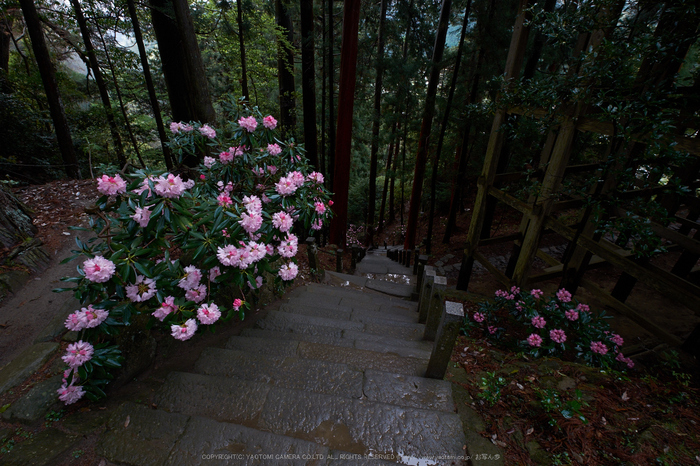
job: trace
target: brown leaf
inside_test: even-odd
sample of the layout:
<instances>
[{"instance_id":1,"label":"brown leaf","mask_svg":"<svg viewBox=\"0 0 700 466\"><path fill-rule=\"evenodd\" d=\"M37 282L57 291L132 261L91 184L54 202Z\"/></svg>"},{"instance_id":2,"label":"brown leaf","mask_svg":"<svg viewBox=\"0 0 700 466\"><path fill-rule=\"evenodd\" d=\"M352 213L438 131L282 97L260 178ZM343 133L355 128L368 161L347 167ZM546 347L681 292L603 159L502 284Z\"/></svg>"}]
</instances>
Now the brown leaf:
<instances>
[{"instance_id":1,"label":"brown leaf","mask_svg":"<svg viewBox=\"0 0 700 466\"><path fill-rule=\"evenodd\" d=\"M124 424L124 427L127 428L129 426L130 422L130 416L128 415Z\"/></svg>"}]
</instances>

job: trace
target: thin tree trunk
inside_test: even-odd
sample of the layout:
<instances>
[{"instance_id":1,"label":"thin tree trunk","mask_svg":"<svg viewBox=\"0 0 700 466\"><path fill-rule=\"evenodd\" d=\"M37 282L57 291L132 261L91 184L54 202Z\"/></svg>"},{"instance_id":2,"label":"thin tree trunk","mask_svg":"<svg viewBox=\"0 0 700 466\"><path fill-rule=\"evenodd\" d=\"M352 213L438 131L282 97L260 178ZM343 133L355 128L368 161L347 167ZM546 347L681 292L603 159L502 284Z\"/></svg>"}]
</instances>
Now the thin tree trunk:
<instances>
[{"instance_id":1,"label":"thin tree trunk","mask_svg":"<svg viewBox=\"0 0 700 466\"><path fill-rule=\"evenodd\" d=\"M326 69L327 65L325 49L326 51L326 25L325 4L322 0L321 5L322 37L322 45L321 49L322 63L321 67L322 71L321 96L321 150L319 155L320 169L321 173L326 173L326 101Z\"/></svg>"},{"instance_id":2,"label":"thin tree trunk","mask_svg":"<svg viewBox=\"0 0 700 466\"><path fill-rule=\"evenodd\" d=\"M71 0L71 1L82 36L87 55L104 109L117 156L119 165L123 168L126 164L126 159L121 139L115 120L109 96L91 39L87 23L81 8L79 0Z\"/></svg>"},{"instance_id":3,"label":"thin tree trunk","mask_svg":"<svg viewBox=\"0 0 700 466\"><path fill-rule=\"evenodd\" d=\"M12 28L14 20L14 16L9 15L9 11L2 13L2 21L0 21L0 69L6 73L9 73L9 63L10 45L12 42Z\"/></svg>"},{"instance_id":4,"label":"thin tree trunk","mask_svg":"<svg viewBox=\"0 0 700 466\"><path fill-rule=\"evenodd\" d=\"M246 102L250 102L248 86L246 54L244 36L242 9L242 0L236 0L237 8L237 22L238 28L241 69L241 87L242 95Z\"/></svg>"},{"instance_id":5,"label":"thin tree trunk","mask_svg":"<svg viewBox=\"0 0 700 466\"><path fill-rule=\"evenodd\" d=\"M386 16L387 4L387 0L381 0L380 9L380 17L378 33L378 38L376 72L374 95L374 109L370 161L369 188L368 213L367 222L367 244L371 246L373 242L375 215L376 193L377 163L378 165L377 156L379 148L379 135L381 119L381 101L383 70L384 66L383 60L384 50L384 28Z\"/></svg>"},{"instance_id":6,"label":"thin tree trunk","mask_svg":"<svg viewBox=\"0 0 700 466\"><path fill-rule=\"evenodd\" d=\"M389 179L394 177L392 173L391 175L392 157L395 143L399 143L396 140L396 135L397 129L398 122L394 121L390 135L390 142L387 154L387 159L385 171L385 176L379 215L377 232L381 232L383 229L384 218L386 210L386 204L389 187Z\"/></svg>"},{"instance_id":7,"label":"thin tree trunk","mask_svg":"<svg viewBox=\"0 0 700 466\"><path fill-rule=\"evenodd\" d=\"M411 198L410 202L408 222L404 244L404 249L413 249L415 245L418 217L420 210L420 203L427 159L427 148L430 135L435 108L436 96L440 73L440 64L443 55L446 35L449 24L449 16L451 5L451 0L443 0L441 9L440 20L433 53L431 74L429 80L417 154Z\"/></svg>"},{"instance_id":8,"label":"thin tree trunk","mask_svg":"<svg viewBox=\"0 0 700 466\"><path fill-rule=\"evenodd\" d=\"M360 13L360 0L345 0L344 5L343 32L342 39L339 96L339 109L343 109L338 116L338 136L336 142L336 157L334 182L335 198L335 216L332 221L330 241L341 248L345 248L346 240L348 197L351 147L352 141L352 123L357 60L359 19Z\"/></svg>"},{"instance_id":9,"label":"thin tree trunk","mask_svg":"<svg viewBox=\"0 0 700 466\"><path fill-rule=\"evenodd\" d=\"M147 54L145 48L138 18L133 0L127 0L128 8L139 53L142 66L142 70L148 91L150 101L154 116L156 121L156 125L167 169L172 170L173 164L169 147L167 145L168 138L166 134L161 114L160 107L151 74Z\"/></svg>"},{"instance_id":10,"label":"thin tree trunk","mask_svg":"<svg viewBox=\"0 0 700 466\"><path fill-rule=\"evenodd\" d=\"M282 0L276 0L276 14L278 27L282 29L286 42L279 41L278 48L278 74L281 130L285 136L292 136L296 131L296 120L294 96L295 89L294 78L294 65L293 34L292 22L289 13Z\"/></svg>"},{"instance_id":11,"label":"thin tree trunk","mask_svg":"<svg viewBox=\"0 0 700 466\"><path fill-rule=\"evenodd\" d=\"M301 27L302 45L301 49L302 55L302 81L303 103L304 121L303 119L304 137L304 141L307 157L313 167L319 169L316 116L316 98L315 65L314 21L313 12L313 0L301 0Z\"/></svg>"},{"instance_id":12,"label":"thin tree trunk","mask_svg":"<svg viewBox=\"0 0 700 466\"><path fill-rule=\"evenodd\" d=\"M54 124L55 132L67 175L72 178L79 179L80 175L77 159L74 150L71 135L55 77L55 72L41 27L38 13L32 0L19 0L20 5L25 19L25 23L30 36L34 53L47 97L50 113Z\"/></svg>"},{"instance_id":13,"label":"thin tree trunk","mask_svg":"<svg viewBox=\"0 0 700 466\"><path fill-rule=\"evenodd\" d=\"M431 254L431 247L433 230L436 190L439 163L443 145L445 133L449 122L449 116L459 73L461 60L466 32L468 24L471 4L471 0L468 0L463 22L456 60L445 111L443 118L433 165L431 181L430 206L429 212L427 238L426 245L426 253Z\"/></svg>"},{"instance_id":14,"label":"thin tree trunk","mask_svg":"<svg viewBox=\"0 0 700 466\"><path fill-rule=\"evenodd\" d=\"M336 130L334 112L334 76L335 72L334 65L334 37L333 0L328 0L328 17L329 21L328 28L328 61L327 65L328 79L328 126L329 130L328 149L328 163L329 183L329 189L334 192L335 186L334 178L335 174L335 148Z\"/></svg>"}]
</instances>

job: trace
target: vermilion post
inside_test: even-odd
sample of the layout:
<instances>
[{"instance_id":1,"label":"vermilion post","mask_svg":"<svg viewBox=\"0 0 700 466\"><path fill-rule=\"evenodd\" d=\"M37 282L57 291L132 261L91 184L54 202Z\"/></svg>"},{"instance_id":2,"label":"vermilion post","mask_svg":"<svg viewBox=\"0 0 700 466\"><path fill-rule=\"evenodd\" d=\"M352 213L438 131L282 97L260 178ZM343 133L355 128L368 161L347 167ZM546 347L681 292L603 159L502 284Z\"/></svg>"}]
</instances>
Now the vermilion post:
<instances>
[{"instance_id":1,"label":"vermilion post","mask_svg":"<svg viewBox=\"0 0 700 466\"><path fill-rule=\"evenodd\" d=\"M352 137L352 122L356 73L359 17L360 13L360 0L345 0L344 5L339 91L337 129L335 152L334 191L334 207L335 216L331 223L330 234L330 242L341 248L345 248L346 240L347 219L350 161Z\"/></svg>"}]
</instances>

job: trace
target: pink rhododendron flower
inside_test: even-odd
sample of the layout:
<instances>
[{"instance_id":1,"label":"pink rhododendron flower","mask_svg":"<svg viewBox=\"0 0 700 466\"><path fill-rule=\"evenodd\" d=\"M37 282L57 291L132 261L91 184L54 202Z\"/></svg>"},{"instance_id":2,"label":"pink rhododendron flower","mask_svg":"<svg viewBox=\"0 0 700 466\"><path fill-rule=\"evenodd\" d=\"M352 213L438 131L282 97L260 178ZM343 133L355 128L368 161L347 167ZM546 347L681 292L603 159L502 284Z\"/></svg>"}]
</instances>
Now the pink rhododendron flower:
<instances>
[{"instance_id":1,"label":"pink rhododendron flower","mask_svg":"<svg viewBox=\"0 0 700 466\"><path fill-rule=\"evenodd\" d=\"M82 386L72 384L68 385L65 383L56 391L59 395L59 400L63 401L67 406L79 400L84 396L85 392Z\"/></svg>"},{"instance_id":2,"label":"pink rhododendron flower","mask_svg":"<svg viewBox=\"0 0 700 466\"><path fill-rule=\"evenodd\" d=\"M324 214L326 210L326 206L321 202L315 202L314 204L314 208L317 214L322 215Z\"/></svg>"},{"instance_id":3,"label":"pink rhododendron flower","mask_svg":"<svg viewBox=\"0 0 700 466\"><path fill-rule=\"evenodd\" d=\"M250 254L251 262L256 262L264 258L267 254L267 250L266 246L262 243L251 242L246 246L246 252Z\"/></svg>"},{"instance_id":4,"label":"pink rhododendron flower","mask_svg":"<svg viewBox=\"0 0 700 466\"><path fill-rule=\"evenodd\" d=\"M335 203L331 200L329 200L328 205L331 206Z\"/></svg>"},{"instance_id":5,"label":"pink rhododendron flower","mask_svg":"<svg viewBox=\"0 0 700 466\"><path fill-rule=\"evenodd\" d=\"M233 202L231 198L226 192L222 192L217 198L217 202L219 206L226 207L227 207L233 204Z\"/></svg>"},{"instance_id":6,"label":"pink rhododendron flower","mask_svg":"<svg viewBox=\"0 0 700 466\"><path fill-rule=\"evenodd\" d=\"M153 297L156 293L155 280L147 278L141 275L137 275L136 279L134 284L126 286L126 294L129 299L134 302L143 302Z\"/></svg>"},{"instance_id":7,"label":"pink rhododendron flower","mask_svg":"<svg viewBox=\"0 0 700 466\"><path fill-rule=\"evenodd\" d=\"M531 322L534 327L542 329L546 324L546 322L544 318L540 316L537 316L533 317Z\"/></svg>"},{"instance_id":8,"label":"pink rhododendron flower","mask_svg":"<svg viewBox=\"0 0 700 466\"><path fill-rule=\"evenodd\" d=\"M151 314L162 322L166 316L172 313L174 313L178 310L178 306L174 305L174 296L168 296L157 310Z\"/></svg>"},{"instance_id":9,"label":"pink rhododendron flower","mask_svg":"<svg viewBox=\"0 0 700 466\"><path fill-rule=\"evenodd\" d=\"M184 268L185 276L179 281L178 286L183 289L187 291L198 287L200 283L202 276L201 271L193 265L191 265Z\"/></svg>"},{"instance_id":10,"label":"pink rhododendron flower","mask_svg":"<svg viewBox=\"0 0 700 466\"><path fill-rule=\"evenodd\" d=\"M570 302L572 297L571 293L564 289L560 289L556 294L557 297L561 302L566 303Z\"/></svg>"},{"instance_id":11,"label":"pink rhododendron flower","mask_svg":"<svg viewBox=\"0 0 700 466\"><path fill-rule=\"evenodd\" d=\"M272 175L276 174L278 170L276 166L270 165L269 166L268 164L267 169Z\"/></svg>"},{"instance_id":12,"label":"pink rhododendron flower","mask_svg":"<svg viewBox=\"0 0 700 466\"><path fill-rule=\"evenodd\" d=\"M281 177L279 181L275 184L275 188L276 192L282 196L286 196L294 193L297 189L297 185L290 179L286 177Z\"/></svg>"},{"instance_id":13,"label":"pink rhododendron flower","mask_svg":"<svg viewBox=\"0 0 700 466\"><path fill-rule=\"evenodd\" d=\"M519 312L523 312L525 303L523 302L525 301L518 301L515 305L516 308Z\"/></svg>"},{"instance_id":14,"label":"pink rhododendron flower","mask_svg":"<svg viewBox=\"0 0 700 466\"><path fill-rule=\"evenodd\" d=\"M268 153L273 156L275 156L279 155L282 151L282 150L279 145L275 143L276 144L268 144L267 149Z\"/></svg>"},{"instance_id":15,"label":"pink rhododendron flower","mask_svg":"<svg viewBox=\"0 0 700 466\"><path fill-rule=\"evenodd\" d=\"M221 317L221 313L216 304L212 303L210 304L204 304L197 309L197 317L200 322L205 325L209 325L214 323Z\"/></svg>"},{"instance_id":16,"label":"pink rhododendron flower","mask_svg":"<svg viewBox=\"0 0 700 466\"><path fill-rule=\"evenodd\" d=\"M576 309L581 312L590 312L590 308L589 306L585 304L579 303Z\"/></svg>"},{"instance_id":17,"label":"pink rhododendron flower","mask_svg":"<svg viewBox=\"0 0 700 466\"><path fill-rule=\"evenodd\" d=\"M298 238L292 234L288 234L285 240L281 241L281 243L278 249L279 254L283 257L288 258L294 257L296 255L298 248Z\"/></svg>"},{"instance_id":18,"label":"pink rhododendron flower","mask_svg":"<svg viewBox=\"0 0 700 466\"><path fill-rule=\"evenodd\" d=\"M85 328L94 328L98 326L107 319L109 312L103 309L95 309L91 304L86 308L82 308L81 311L83 313L85 324Z\"/></svg>"},{"instance_id":19,"label":"pink rhododendron flower","mask_svg":"<svg viewBox=\"0 0 700 466\"><path fill-rule=\"evenodd\" d=\"M296 264L292 262L289 263L280 267L278 274L283 280L287 281L292 280L297 276L298 272L298 268Z\"/></svg>"},{"instance_id":20,"label":"pink rhododendron flower","mask_svg":"<svg viewBox=\"0 0 700 466\"><path fill-rule=\"evenodd\" d=\"M493 335L494 334L497 332L498 328L494 326L488 326L487 330L488 328L489 333Z\"/></svg>"},{"instance_id":21,"label":"pink rhododendron flower","mask_svg":"<svg viewBox=\"0 0 700 466\"><path fill-rule=\"evenodd\" d=\"M64 362L74 369L80 366L91 359L94 352L94 348L90 343L81 341L68 345L66 353L62 358Z\"/></svg>"},{"instance_id":22,"label":"pink rhododendron flower","mask_svg":"<svg viewBox=\"0 0 700 466\"><path fill-rule=\"evenodd\" d=\"M181 131L185 132L189 132L193 130L193 128L191 125L182 123L174 122L173 121L170 125L170 129L173 134L177 134Z\"/></svg>"},{"instance_id":23,"label":"pink rhododendron flower","mask_svg":"<svg viewBox=\"0 0 700 466\"><path fill-rule=\"evenodd\" d=\"M227 151L223 151L219 153L219 159L221 163L225 165L233 161L234 157L232 153Z\"/></svg>"},{"instance_id":24,"label":"pink rhododendron flower","mask_svg":"<svg viewBox=\"0 0 700 466\"><path fill-rule=\"evenodd\" d=\"M105 175L97 179L97 190L101 193L110 196L126 192L126 182L117 174L112 177Z\"/></svg>"},{"instance_id":25,"label":"pink rhododendron flower","mask_svg":"<svg viewBox=\"0 0 700 466\"><path fill-rule=\"evenodd\" d=\"M215 281L217 277L221 275L220 267L216 266L209 270L209 280L213 282Z\"/></svg>"},{"instance_id":26,"label":"pink rhododendron flower","mask_svg":"<svg viewBox=\"0 0 700 466\"><path fill-rule=\"evenodd\" d=\"M277 124L277 120L273 117L269 115L263 118L263 126L268 129L272 130L276 128Z\"/></svg>"},{"instance_id":27,"label":"pink rhododendron flower","mask_svg":"<svg viewBox=\"0 0 700 466\"><path fill-rule=\"evenodd\" d=\"M137 207L136 206L134 215L132 217L139 225L140 227L144 228L149 224L151 212L148 207L145 208Z\"/></svg>"},{"instance_id":28,"label":"pink rhododendron flower","mask_svg":"<svg viewBox=\"0 0 700 466\"><path fill-rule=\"evenodd\" d=\"M324 175L319 172L313 172L309 175L308 176L308 180L313 182L315 183L322 184L324 181Z\"/></svg>"},{"instance_id":29,"label":"pink rhododendron flower","mask_svg":"<svg viewBox=\"0 0 700 466\"><path fill-rule=\"evenodd\" d=\"M212 139L216 137L216 131L208 125L206 124L199 128L199 132L206 137Z\"/></svg>"},{"instance_id":30,"label":"pink rhododendron flower","mask_svg":"<svg viewBox=\"0 0 700 466\"><path fill-rule=\"evenodd\" d=\"M254 195L252 196L244 196L242 201L245 207L247 212L251 214L261 214L262 210L262 202L259 197Z\"/></svg>"},{"instance_id":31,"label":"pink rhododendron flower","mask_svg":"<svg viewBox=\"0 0 700 466\"><path fill-rule=\"evenodd\" d=\"M622 346L624 344L624 340L620 335L616 334L612 334L612 335L610 338L610 339L614 344L618 346Z\"/></svg>"},{"instance_id":32,"label":"pink rhododendron flower","mask_svg":"<svg viewBox=\"0 0 700 466\"><path fill-rule=\"evenodd\" d=\"M240 260L240 253L236 247L232 245L225 245L227 246L217 248L217 257L222 265L229 266L237 266Z\"/></svg>"},{"instance_id":33,"label":"pink rhododendron flower","mask_svg":"<svg viewBox=\"0 0 700 466\"><path fill-rule=\"evenodd\" d=\"M520 293L520 288L516 286L513 286L510 291L512 295L513 294L517 294Z\"/></svg>"},{"instance_id":34,"label":"pink rhododendron flower","mask_svg":"<svg viewBox=\"0 0 700 466\"><path fill-rule=\"evenodd\" d=\"M579 317L579 313L575 310L566 310L565 313L566 318L571 321L576 321Z\"/></svg>"},{"instance_id":35,"label":"pink rhododendron flower","mask_svg":"<svg viewBox=\"0 0 700 466\"><path fill-rule=\"evenodd\" d=\"M311 229L316 230L321 230L323 226L323 223L321 219L316 219L313 223L312 221Z\"/></svg>"},{"instance_id":36,"label":"pink rhododendron flower","mask_svg":"<svg viewBox=\"0 0 700 466\"><path fill-rule=\"evenodd\" d=\"M291 216L285 212L278 212L272 215L272 223L274 227L278 229L282 232L286 232L290 230L293 225L293 220Z\"/></svg>"},{"instance_id":37,"label":"pink rhododendron flower","mask_svg":"<svg viewBox=\"0 0 700 466\"><path fill-rule=\"evenodd\" d=\"M204 159L203 163L206 168L211 168L214 164L216 161L213 157L205 156Z\"/></svg>"},{"instance_id":38,"label":"pink rhododendron flower","mask_svg":"<svg viewBox=\"0 0 700 466\"><path fill-rule=\"evenodd\" d=\"M233 302L232 307L233 305L234 310L238 311L243 304L245 302L238 298L236 298Z\"/></svg>"},{"instance_id":39,"label":"pink rhododendron flower","mask_svg":"<svg viewBox=\"0 0 700 466\"><path fill-rule=\"evenodd\" d=\"M187 188L183 182L179 175L175 176L168 173L167 177L161 176L154 180L154 187L157 194L166 198L178 198Z\"/></svg>"},{"instance_id":40,"label":"pink rhododendron flower","mask_svg":"<svg viewBox=\"0 0 700 466\"><path fill-rule=\"evenodd\" d=\"M263 220L262 216L258 213L251 213L250 215L247 213L241 213L241 219L238 223L245 229L247 233L251 234L256 232L262 225Z\"/></svg>"},{"instance_id":41,"label":"pink rhododendron flower","mask_svg":"<svg viewBox=\"0 0 700 466\"><path fill-rule=\"evenodd\" d=\"M607 354L608 350L607 346L603 343L599 341L595 341L591 343L590 347L593 352L596 353L603 355Z\"/></svg>"},{"instance_id":42,"label":"pink rhododendron flower","mask_svg":"<svg viewBox=\"0 0 700 466\"><path fill-rule=\"evenodd\" d=\"M483 313L477 312L475 314L474 312L473 318L476 322L480 322L478 323L484 322L485 318L485 316Z\"/></svg>"},{"instance_id":43,"label":"pink rhododendron flower","mask_svg":"<svg viewBox=\"0 0 700 466\"><path fill-rule=\"evenodd\" d=\"M195 320L191 318L187 320L184 324L171 326L171 335L176 339L183 341L190 339L193 336L197 329L197 324Z\"/></svg>"},{"instance_id":44,"label":"pink rhododendron flower","mask_svg":"<svg viewBox=\"0 0 700 466\"><path fill-rule=\"evenodd\" d=\"M72 331L79 331L85 328L85 324L84 313L81 311L77 311L70 314L67 318L65 322L65 327Z\"/></svg>"},{"instance_id":45,"label":"pink rhododendron flower","mask_svg":"<svg viewBox=\"0 0 700 466\"><path fill-rule=\"evenodd\" d=\"M255 280L254 284L253 284L250 282L247 283L249 288L253 290L261 288L263 283L263 279L261 276L257 276Z\"/></svg>"},{"instance_id":46,"label":"pink rhododendron flower","mask_svg":"<svg viewBox=\"0 0 700 466\"><path fill-rule=\"evenodd\" d=\"M535 334L531 334L527 339L527 343L528 342L530 346L536 347L540 347L540 344L541 346L543 340L542 339L539 335Z\"/></svg>"},{"instance_id":47,"label":"pink rhododendron flower","mask_svg":"<svg viewBox=\"0 0 700 466\"><path fill-rule=\"evenodd\" d=\"M624 356L623 353L618 353L616 357L616 360L620 362L625 363L630 369L634 367L634 362L629 358Z\"/></svg>"},{"instance_id":48,"label":"pink rhododendron flower","mask_svg":"<svg viewBox=\"0 0 700 466\"><path fill-rule=\"evenodd\" d=\"M542 290L538 289L533 289L535 290L531 290L530 294L536 299L540 299L544 294Z\"/></svg>"},{"instance_id":49,"label":"pink rhododendron flower","mask_svg":"<svg viewBox=\"0 0 700 466\"><path fill-rule=\"evenodd\" d=\"M115 266L113 262L100 256L99 256L86 260L83 264L83 269L88 280L95 283L103 283L109 280L115 272Z\"/></svg>"},{"instance_id":50,"label":"pink rhododendron flower","mask_svg":"<svg viewBox=\"0 0 700 466\"><path fill-rule=\"evenodd\" d=\"M294 171L292 172L287 174L287 178L291 180L297 187L301 187L304 183L305 179L304 175L298 171Z\"/></svg>"},{"instance_id":51,"label":"pink rhododendron flower","mask_svg":"<svg viewBox=\"0 0 700 466\"><path fill-rule=\"evenodd\" d=\"M248 132L250 133L254 132L257 126L257 121L254 116L251 116L247 117L243 117L238 120L238 124Z\"/></svg>"},{"instance_id":52,"label":"pink rhododendron flower","mask_svg":"<svg viewBox=\"0 0 700 466\"><path fill-rule=\"evenodd\" d=\"M144 191L148 191L147 198L151 198L152 192L151 188L149 184L149 180L152 182L156 180L154 178L149 176L149 177L144 179L141 184L141 187L137 188L133 192L139 195L141 195Z\"/></svg>"},{"instance_id":53,"label":"pink rhododendron flower","mask_svg":"<svg viewBox=\"0 0 700 466\"><path fill-rule=\"evenodd\" d=\"M196 303L200 303L202 301L206 298L207 290L206 285L202 284L198 287L186 291L185 296L186 300L192 301Z\"/></svg>"},{"instance_id":54,"label":"pink rhododendron flower","mask_svg":"<svg viewBox=\"0 0 700 466\"><path fill-rule=\"evenodd\" d=\"M564 330L559 329L555 329L550 331L550 337L554 342L559 343L563 343L565 342L567 338Z\"/></svg>"}]
</instances>

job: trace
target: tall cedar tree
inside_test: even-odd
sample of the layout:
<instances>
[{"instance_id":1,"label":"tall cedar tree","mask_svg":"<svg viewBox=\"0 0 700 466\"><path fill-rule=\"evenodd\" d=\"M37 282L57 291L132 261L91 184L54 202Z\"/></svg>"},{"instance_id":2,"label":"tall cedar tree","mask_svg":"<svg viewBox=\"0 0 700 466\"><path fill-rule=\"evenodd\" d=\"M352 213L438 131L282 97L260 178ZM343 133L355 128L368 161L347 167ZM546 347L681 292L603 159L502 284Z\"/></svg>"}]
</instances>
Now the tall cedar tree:
<instances>
[{"instance_id":1,"label":"tall cedar tree","mask_svg":"<svg viewBox=\"0 0 700 466\"><path fill-rule=\"evenodd\" d=\"M314 58L315 54L314 29L313 4L313 0L300 0L301 12L301 42L302 64L303 118L304 143L307 157L312 165L319 170L317 140L316 111L316 95L315 62Z\"/></svg>"},{"instance_id":2,"label":"tall cedar tree","mask_svg":"<svg viewBox=\"0 0 700 466\"><path fill-rule=\"evenodd\" d=\"M80 175L77 159L74 150L71 135L55 77L55 72L41 26L40 20L33 0L20 0L19 2L24 15L26 27L32 42L32 46L47 98L51 117L53 122L57 140L67 175L72 178L79 179Z\"/></svg>"},{"instance_id":3,"label":"tall cedar tree","mask_svg":"<svg viewBox=\"0 0 700 466\"><path fill-rule=\"evenodd\" d=\"M293 136L296 129L296 119L294 93L295 92L294 69L293 30L290 14L287 7L282 0L276 0L276 16L277 24L285 40L280 40L278 47L278 71L280 114L280 122L281 130L285 136Z\"/></svg>"},{"instance_id":4,"label":"tall cedar tree","mask_svg":"<svg viewBox=\"0 0 700 466\"><path fill-rule=\"evenodd\" d=\"M247 66L243 23L242 0L236 0L237 8L237 19L239 42L241 69L241 85L242 95L246 102L250 102L249 95L247 72Z\"/></svg>"}]
</instances>

